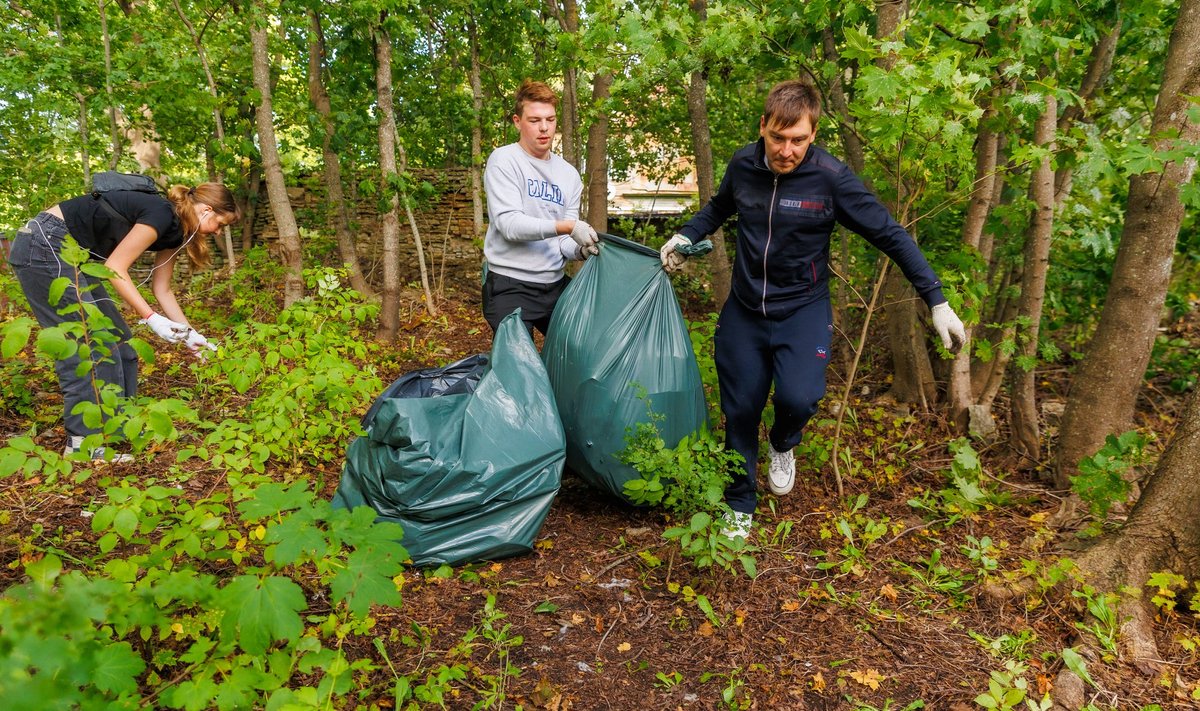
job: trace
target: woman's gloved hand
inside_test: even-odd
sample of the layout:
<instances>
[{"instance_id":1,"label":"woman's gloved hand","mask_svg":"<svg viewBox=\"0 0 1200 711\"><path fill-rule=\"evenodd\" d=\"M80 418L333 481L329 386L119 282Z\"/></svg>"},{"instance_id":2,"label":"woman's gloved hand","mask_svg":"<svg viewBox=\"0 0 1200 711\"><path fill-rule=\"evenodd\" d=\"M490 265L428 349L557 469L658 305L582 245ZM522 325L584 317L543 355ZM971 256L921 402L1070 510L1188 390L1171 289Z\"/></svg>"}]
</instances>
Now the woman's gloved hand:
<instances>
[{"instance_id":1,"label":"woman's gloved hand","mask_svg":"<svg viewBox=\"0 0 1200 711\"><path fill-rule=\"evenodd\" d=\"M186 338L191 329L188 325L169 319L153 311L149 316L139 322L151 328L157 336L170 343L178 343Z\"/></svg>"}]
</instances>

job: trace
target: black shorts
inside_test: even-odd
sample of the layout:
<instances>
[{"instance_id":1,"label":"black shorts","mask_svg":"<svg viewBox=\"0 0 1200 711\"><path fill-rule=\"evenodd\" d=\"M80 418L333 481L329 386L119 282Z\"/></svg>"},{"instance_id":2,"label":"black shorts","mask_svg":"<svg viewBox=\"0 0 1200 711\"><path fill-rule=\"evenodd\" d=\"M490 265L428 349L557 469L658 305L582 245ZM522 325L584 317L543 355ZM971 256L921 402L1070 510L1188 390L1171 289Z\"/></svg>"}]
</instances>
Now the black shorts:
<instances>
[{"instance_id":1,"label":"black shorts","mask_svg":"<svg viewBox=\"0 0 1200 711\"><path fill-rule=\"evenodd\" d=\"M531 335L535 328L545 335L558 300L570 281L569 277L565 276L557 282L546 284L519 280L489 271L482 287L482 303L484 316L494 333L503 319L519 307L522 311L521 318Z\"/></svg>"}]
</instances>

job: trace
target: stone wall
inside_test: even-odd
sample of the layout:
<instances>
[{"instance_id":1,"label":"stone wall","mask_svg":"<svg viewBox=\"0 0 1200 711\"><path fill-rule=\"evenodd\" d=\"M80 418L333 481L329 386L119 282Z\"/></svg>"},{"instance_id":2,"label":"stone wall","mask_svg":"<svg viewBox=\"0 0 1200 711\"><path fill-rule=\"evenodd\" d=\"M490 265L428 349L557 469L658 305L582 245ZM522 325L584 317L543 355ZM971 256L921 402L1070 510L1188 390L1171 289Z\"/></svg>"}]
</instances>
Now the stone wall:
<instances>
[{"instance_id":1,"label":"stone wall","mask_svg":"<svg viewBox=\"0 0 1200 711\"><path fill-rule=\"evenodd\" d=\"M443 265L472 265L477 272L482 259L481 244L477 247L472 237L473 226L469 171L464 168L420 169L411 172L418 182L427 182L434 187L432 195L417 205L414 214L426 254L427 262L435 277ZM332 209L325 201L325 193L320 174L299 179L298 184L288 187L288 195L304 240L320 239L332 243L336 240L332 224ZM351 207L350 220L363 268L376 283L382 278L378 258L381 247L380 223L376 198L356 194L357 182L348 180L346 198ZM261 188L254 224L254 241L270 243L277 239L278 233L264 183ZM418 272L416 252L407 216L401 207L400 216L401 240L401 273L404 280L413 279Z\"/></svg>"}]
</instances>

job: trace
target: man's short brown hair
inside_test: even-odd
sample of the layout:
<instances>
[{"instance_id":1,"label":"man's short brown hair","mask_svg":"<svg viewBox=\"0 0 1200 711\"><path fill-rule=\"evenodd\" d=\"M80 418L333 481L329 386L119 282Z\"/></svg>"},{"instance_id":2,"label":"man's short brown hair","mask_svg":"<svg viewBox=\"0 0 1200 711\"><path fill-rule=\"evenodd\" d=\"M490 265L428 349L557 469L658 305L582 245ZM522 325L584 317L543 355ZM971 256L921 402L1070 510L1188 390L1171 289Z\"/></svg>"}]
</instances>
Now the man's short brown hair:
<instances>
[{"instance_id":1,"label":"man's short brown hair","mask_svg":"<svg viewBox=\"0 0 1200 711\"><path fill-rule=\"evenodd\" d=\"M766 126L774 125L785 128L793 126L805 117L810 120L812 128L816 128L822 109L820 95L814 86L799 80L788 80L776 84L769 93L764 103L763 122Z\"/></svg>"},{"instance_id":2,"label":"man's short brown hair","mask_svg":"<svg viewBox=\"0 0 1200 711\"><path fill-rule=\"evenodd\" d=\"M552 105L557 109L559 99L556 93L546 83L525 79L516 93L513 116L521 117L525 103L544 103Z\"/></svg>"}]
</instances>

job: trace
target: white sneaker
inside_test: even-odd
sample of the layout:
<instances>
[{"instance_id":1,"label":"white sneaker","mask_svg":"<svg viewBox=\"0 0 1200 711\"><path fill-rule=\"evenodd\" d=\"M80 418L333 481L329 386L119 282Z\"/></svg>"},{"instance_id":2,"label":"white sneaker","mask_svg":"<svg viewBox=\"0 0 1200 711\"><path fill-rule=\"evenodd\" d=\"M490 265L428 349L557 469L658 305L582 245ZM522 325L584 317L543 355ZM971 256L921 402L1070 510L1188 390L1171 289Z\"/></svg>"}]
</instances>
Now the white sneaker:
<instances>
[{"instance_id":1,"label":"white sneaker","mask_svg":"<svg viewBox=\"0 0 1200 711\"><path fill-rule=\"evenodd\" d=\"M794 455L792 449L785 452L778 452L769 443L768 448L769 457L768 480L768 487L772 493L782 496L791 492L794 485L796 468Z\"/></svg>"},{"instance_id":2,"label":"white sneaker","mask_svg":"<svg viewBox=\"0 0 1200 711\"><path fill-rule=\"evenodd\" d=\"M721 529L720 534L731 539L744 539L748 537L752 529L752 514L733 511L731 511L723 517L724 527Z\"/></svg>"},{"instance_id":3,"label":"white sneaker","mask_svg":"<svg viewBox=\"0 0 1200 711\"><path fill-rule=\"evenodd\" d=\"M123 463L128 463L134 461L133 455L126 453L113 454L111 460L106 459L106 447L96 447L91 450L88 457L94 462ZM67 457L78 452L83 448L84 436L69 436L66 446L64 447L63 456Z\"/></svg>"}]
</instances>

